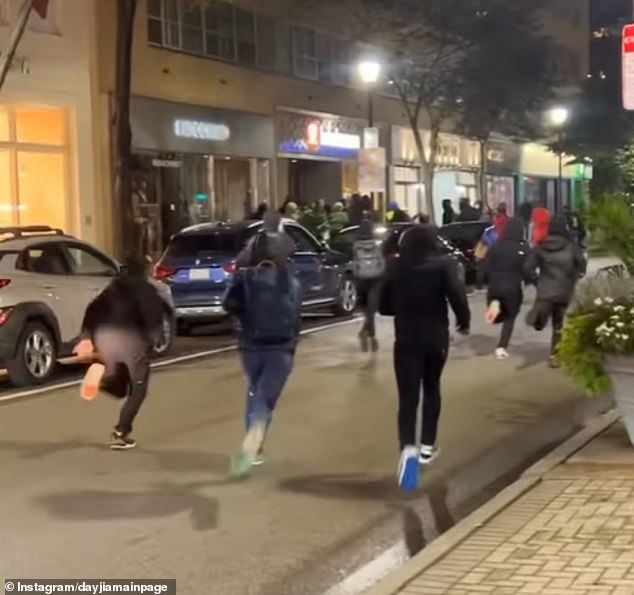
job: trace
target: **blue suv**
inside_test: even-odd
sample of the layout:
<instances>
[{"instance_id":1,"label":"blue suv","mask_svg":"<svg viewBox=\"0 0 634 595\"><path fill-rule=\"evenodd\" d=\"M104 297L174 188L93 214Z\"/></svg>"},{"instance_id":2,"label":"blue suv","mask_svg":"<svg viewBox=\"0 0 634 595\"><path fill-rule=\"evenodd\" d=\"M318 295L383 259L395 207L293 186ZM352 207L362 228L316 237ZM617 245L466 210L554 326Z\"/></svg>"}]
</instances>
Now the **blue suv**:
<instances>
[{"instance_id":1,"label":"blue suv","mask_svg":"<svg viewBox=\"0 0 634 595\"><path fill-rule=\"evenodd\" d=\"M154 277L168 285L171 289L179 331L184 334L190 331L193 327L224 319L226 315L221 303L229 278L235 271L235 261L239 253L253 235L261 229L262 221L245 221L233 223L206 223L186 228L175 234L154 269ZM303 292L303 306L305 311L331 309L336 315L349 316L353 314L357 306L357 293L349 260L341 253L331 249L317 240L308 230L291 220L283 220L284 230L294 241L296 248L292 258Z\"/></svg>"}]
</instances>

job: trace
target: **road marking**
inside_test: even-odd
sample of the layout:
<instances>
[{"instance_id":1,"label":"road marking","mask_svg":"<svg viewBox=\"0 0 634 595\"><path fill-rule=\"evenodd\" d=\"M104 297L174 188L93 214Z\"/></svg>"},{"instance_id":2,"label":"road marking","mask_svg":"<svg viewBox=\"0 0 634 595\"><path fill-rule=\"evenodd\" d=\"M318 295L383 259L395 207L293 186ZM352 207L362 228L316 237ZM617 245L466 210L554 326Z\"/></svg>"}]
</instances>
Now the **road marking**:
<instances>
[{"instance_id":1,"label":"road marking","mask_svg":"<svg viewBox=\"0 0 634 595\"><path fill-rule=\"evenodd\" d=\"M150 367L159 369L169 366L223 354L238 350L238 344L234 343L223 347L210 350L202 351L153 362ZM81 380L73 380L26 390L14 393L8 395L0 396L0 403L13 401L21 399L80 385ZM359 316L350 319L322 325L301 331L300 335L305 336L352 324L358 322Z\"/></svg>"}]
</instances>

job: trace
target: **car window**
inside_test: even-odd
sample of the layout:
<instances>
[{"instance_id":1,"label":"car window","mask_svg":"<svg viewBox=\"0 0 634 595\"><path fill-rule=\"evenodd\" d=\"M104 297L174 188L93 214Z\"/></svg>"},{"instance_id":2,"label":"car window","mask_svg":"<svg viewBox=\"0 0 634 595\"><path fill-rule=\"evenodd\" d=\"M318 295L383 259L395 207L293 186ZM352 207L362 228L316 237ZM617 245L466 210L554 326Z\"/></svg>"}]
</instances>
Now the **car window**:
<instances>
[{"instance_id":1,"label":"car window","mask_svg":"<svg viewBox=\"0 0 634 595\"><path fill-rule=\"evenodd\" d=\"M296 247L296 251L301 252L317 252L318 247L313 239L302 229L296 226L291 225L289 226L285 226L285 231L293 240Z\"/></svg>"},{"instance_id":2,"label":"car window","mask_svg":"<svg viewBox=\"0 0 634 595\"><path fill-rule=\"evenodd\" d=\"M237 254L243 249L249 237L253 233L248 230L222 230L203 234L197 233L198 234L181 235L174 237L169 244L166 254L166 258L194 258L203 256L206 254L216 254L220 253Z\"/></svg>"},{"instance_id":3,"label":"car window","mask_svg":"<svg viewBox=\"0 0 634 595\"><path fill-rule=\"evenodd\" d=\"M66 249L69 255L73 274L77 275L98 276L115 276L118 272L113 263L103 256L94 251L84 247L79 246L67 245Z\"/></svg>"},{"instance_id":4,"label":"car window","mask_svg":"<svg viewBox=\"0 0 634 595\"><path fill-rule=\"evenodd\" d=\"M29 247L21 253L16 266L18 269L34 273L52 275L67 275L71 273L68 264L60 247L56 244L48 244L46 245Z\"/></svg>"}]
</instances>

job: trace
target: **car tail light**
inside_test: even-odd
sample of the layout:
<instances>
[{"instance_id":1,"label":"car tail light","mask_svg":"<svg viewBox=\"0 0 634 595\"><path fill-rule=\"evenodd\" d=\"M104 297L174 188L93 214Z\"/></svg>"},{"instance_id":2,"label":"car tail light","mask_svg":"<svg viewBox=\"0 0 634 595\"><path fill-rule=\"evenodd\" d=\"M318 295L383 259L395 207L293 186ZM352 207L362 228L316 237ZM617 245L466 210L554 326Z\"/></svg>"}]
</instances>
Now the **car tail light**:
<instances>
[{"instance_id":1,"label":"car tail light","mask_svg":"<svg viewBox=\"0 0 634 595\"><path fill-rule=\"evenodd\" d=\"M388 258L390 260L394 260L400 258L400 254L399 252L389 253Z\"/></svg>"},{"instance_id":2,"label":"car tail light","mask_svg":"<svg viewBox=\"0 0 634 595\"><path fill-rule=\"evenodd\" d=\"M173 276L176 271L172 268L168 266L160 264L157 264L154 269L153 276L156 280L163 281Z\"/></svg>"},{"instance_id":3,"label":"car tail light","mask_svg":"<svg viewBox=\"0 0 634 595\"><path fill-rule=\"evenodd\" d=\"M10 279L0 279L0 289L3 289L10 285L11 281Z\"/></svg>"},{"instance_id":4,"label":"car tail light","mask_svg":"<svg viewBox=\"0 0 634 595\"><path fill-rule=\"evenodd\" d=\"M0 326L4 325L10 316L13 310L13 308L2 308L4 309L0 309Z\"/></svg>"},{"instance_id":5,"label":"car tail light","mask_svg":"<svg viewBox=\"0 0 634 595\"><path fill-rule=\"evenodd\" d=\"M227 263L222 267L225 272L229 274L231 274L235 273L237 267L236 266L236 262L234 261L230 261L232 262Z\"/></svg>"}]
</instances>

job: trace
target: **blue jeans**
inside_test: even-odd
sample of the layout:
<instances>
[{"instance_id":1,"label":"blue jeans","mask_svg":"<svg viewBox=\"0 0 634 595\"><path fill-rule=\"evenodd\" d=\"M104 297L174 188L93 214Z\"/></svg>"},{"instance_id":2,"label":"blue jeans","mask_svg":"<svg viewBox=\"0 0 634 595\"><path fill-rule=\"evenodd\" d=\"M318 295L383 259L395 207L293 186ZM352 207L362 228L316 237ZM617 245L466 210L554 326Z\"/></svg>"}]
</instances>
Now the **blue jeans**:
<instances>
[{"instance_id":1,"label":"blue jeans","mask_svg":"<svg viewBox=\"0 0 634 595\"><path fill-rule=\"evenodd\" d=\"M245 351L241 353L243 366L248 382L248 387L246 409L246 426L247 430L256 423L264 423L270 425L275 407L293 367L294 354L287 350L262 350L260 351Z\"/></svg>"}]
</instances>

